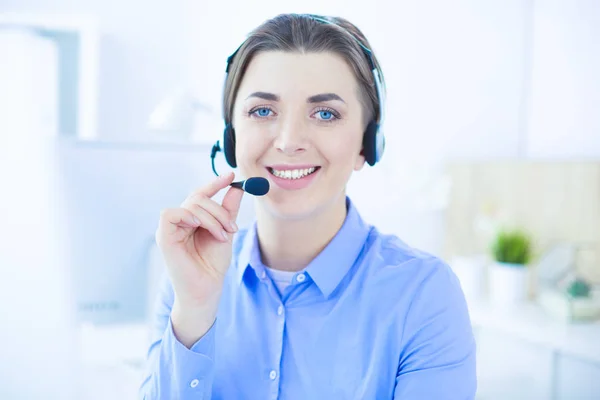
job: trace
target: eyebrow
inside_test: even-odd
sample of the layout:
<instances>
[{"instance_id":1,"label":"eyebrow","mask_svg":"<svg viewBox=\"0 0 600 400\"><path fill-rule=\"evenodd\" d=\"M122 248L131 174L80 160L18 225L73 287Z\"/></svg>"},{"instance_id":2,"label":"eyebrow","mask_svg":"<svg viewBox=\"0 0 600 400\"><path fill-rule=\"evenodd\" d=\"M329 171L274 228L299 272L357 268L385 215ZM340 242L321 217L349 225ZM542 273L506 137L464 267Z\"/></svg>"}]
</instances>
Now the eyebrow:
<instances>
[{"instance_id":1,"label":"eyebrow","mask_svg":"<svg viewBox=\"0 0 600 400\"><path fill-rule=\"evenodd\" d=\"M341 97L334 93L323 93L325 94L320 94L309 97L307 100L310 103L316 103L329 101L334 100L338 100L345 103L345 102Z\"/></svg>"},{"instance_id":2,"label":"eyebrow","mask_svg":"<svg viewBox=\"0 0 600 400\"><path fill-rule=\"evenodd\" d=\"M319 94L312 96L310 96L307 100L308 103L316 103L329 101L334 100L338 100L345 103L345 102L341 97L334 93L322 93L324 94ZM265 100L278 102L281 98L277 95L272 93L264 92L254 92L249 95L246 100L250 98L255 97L260 98Z\"/></svg>"},{"instance_id":3,"label":"eyebrow","mask_svg":"<svg viewBox=\"0 0 600 400\"><path fill-rule=\"evenodd\" d=\"M278 102L281 98L279 96L271 93L265 92L254 92L247 97L246 100L252 97L256 97L259 98L266 100Z\"/></svg>"}]
</instances>

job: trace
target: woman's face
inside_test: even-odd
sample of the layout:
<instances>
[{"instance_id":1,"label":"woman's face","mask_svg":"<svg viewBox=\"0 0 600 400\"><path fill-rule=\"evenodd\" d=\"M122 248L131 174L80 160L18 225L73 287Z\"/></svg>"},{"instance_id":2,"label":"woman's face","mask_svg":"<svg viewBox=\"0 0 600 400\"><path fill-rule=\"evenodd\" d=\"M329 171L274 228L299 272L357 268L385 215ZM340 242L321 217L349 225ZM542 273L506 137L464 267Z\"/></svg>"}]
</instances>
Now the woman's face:
<instances>
[{"instance_id":1,"label":"woman's face","mask_svg":"<svg viewBox=\"0 0 600 400\"><path fill-rule=\"evenodd\" d=\"M236 134L236 159L241 172L246 177L258 176L268 178L272 187L266 196L258 198L260 205L273 215L282 218L303 218L314 214L344 198L346 185L353 171L361 169L365 160L361 153L363 133L363 111L359 98L359 87L351 69L341 57L328 52L307 54L274 51L258 53L249 65L239 88L233 110L233 124Z\"/></svg>"}]
</instances>

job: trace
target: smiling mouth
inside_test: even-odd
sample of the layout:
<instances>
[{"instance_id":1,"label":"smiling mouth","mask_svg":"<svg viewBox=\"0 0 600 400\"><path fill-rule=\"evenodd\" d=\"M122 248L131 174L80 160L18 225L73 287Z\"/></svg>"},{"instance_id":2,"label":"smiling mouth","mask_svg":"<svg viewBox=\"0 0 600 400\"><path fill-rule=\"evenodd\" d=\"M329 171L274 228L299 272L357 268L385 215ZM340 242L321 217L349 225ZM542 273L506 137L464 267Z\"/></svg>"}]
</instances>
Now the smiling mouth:
<instances>
[{"instance_id":1,"label":"smiling mouth","mask_svg":"<svg viewBox=\"0 0 600 400\"><path fill-rule=\"evenodd\" d=\"M273 175L279 178L292 180L301 179L310 175L313 174L321 168L317 166L318 167L314 167L302 169L276 170L267 166L267 170Z\"/></svg>"}]
</instances>

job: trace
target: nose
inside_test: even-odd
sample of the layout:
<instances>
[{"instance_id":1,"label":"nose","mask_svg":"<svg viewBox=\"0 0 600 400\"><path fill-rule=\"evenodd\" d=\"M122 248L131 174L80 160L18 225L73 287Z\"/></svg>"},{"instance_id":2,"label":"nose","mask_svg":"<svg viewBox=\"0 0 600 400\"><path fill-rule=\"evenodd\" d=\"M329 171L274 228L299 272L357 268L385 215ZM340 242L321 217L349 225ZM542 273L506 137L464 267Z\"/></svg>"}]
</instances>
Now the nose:
<instances>
[{"instance_id":1,"label":"nose","mask_svg":"<svg viewBox=\"0 0 600 400\"><path fill-rule=\"evenodd\" d=\"M308 143L307 130L303 120L300 118L292 116L288 116L287 118L282 118L281 121L280 129L274 142L274 146L278 151L287 155L293 155L302 153L306 151L308 147Z\"/></svg>"}]
</instances>

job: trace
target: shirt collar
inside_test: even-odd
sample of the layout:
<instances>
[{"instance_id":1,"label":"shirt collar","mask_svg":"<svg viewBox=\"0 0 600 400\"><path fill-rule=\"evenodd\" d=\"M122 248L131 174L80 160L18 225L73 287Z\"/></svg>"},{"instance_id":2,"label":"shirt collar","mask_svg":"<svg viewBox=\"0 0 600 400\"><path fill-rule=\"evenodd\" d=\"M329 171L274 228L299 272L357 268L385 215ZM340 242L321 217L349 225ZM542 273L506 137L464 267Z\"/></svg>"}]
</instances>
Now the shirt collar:
<instances>
[{"instance_id":1,"label":"shirt collar","mask_svg":"<svg viewBox=\"0 0 600 400\"><path fill-rule=\"evenodd\" d=\"M372 227L364 222L350 198L346 197L347 215L341 228L321 253L306 267L305 271L319 288L324 296L328 297L336 288L360 255ZM238 284L242 280L248 267L252 267L259 278L264 278L266 272L261 260L256 228L256 222L254 222L243 239L238 261Z\"/></svg>"}]
</instances>

